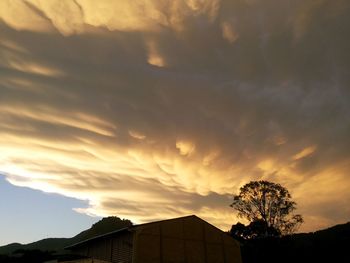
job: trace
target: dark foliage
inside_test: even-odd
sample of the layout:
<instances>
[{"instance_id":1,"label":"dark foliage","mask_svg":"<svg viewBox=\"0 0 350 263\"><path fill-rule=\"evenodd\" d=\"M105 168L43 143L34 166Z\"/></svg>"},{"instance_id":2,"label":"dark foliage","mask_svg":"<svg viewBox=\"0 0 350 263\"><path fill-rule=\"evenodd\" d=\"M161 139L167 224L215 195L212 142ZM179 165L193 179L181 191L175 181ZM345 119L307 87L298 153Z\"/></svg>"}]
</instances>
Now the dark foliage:
<instances>
[{"instance_id":1,"label":"dark foliage","mask_svg":"<svg viewBox=\"0 0 350 263\"><path fill-rule=\"evenodd\" d=\"M297 234L280 237L269 237L257 239L245 240L241 240L241 250L243 263L262 263L266 262L273 263L282 262L286 263L305 262L329 262L346 263L350 262L350 255L349 251L350 247L350 223L339 225L331 228L313 233L303 234Z\"/></svg>"},{"instance_id":2,"label":"dark foliage","mask_svg":"<svg viewBox=\"0 0 350 263\"><path fill-rule=\"evenodd\" d=\"M39 263L54 259L54 257L53 252L47 251L42 251L37 249L33 250L18 249L11 256L5 255L0 255L0 262L3 263Z\"/></svg>"},{"instance_id":3,"label":"dark foliage","mask_svg":"<svg viewBox=\"0 0 350 263\"><path fill-rule=\"evenodd\" d=\"M233 225L230 231L229 230L231 236L240 241L241 241L248 239L255 239L268 236L269 237L276 237L281 235L281 234L277 228L276 230L273 226L268 226L265 221L261 220L255 220L248 225L246 226L243 224L239 222L235 225Z\"/></svg>"}]
</instances>

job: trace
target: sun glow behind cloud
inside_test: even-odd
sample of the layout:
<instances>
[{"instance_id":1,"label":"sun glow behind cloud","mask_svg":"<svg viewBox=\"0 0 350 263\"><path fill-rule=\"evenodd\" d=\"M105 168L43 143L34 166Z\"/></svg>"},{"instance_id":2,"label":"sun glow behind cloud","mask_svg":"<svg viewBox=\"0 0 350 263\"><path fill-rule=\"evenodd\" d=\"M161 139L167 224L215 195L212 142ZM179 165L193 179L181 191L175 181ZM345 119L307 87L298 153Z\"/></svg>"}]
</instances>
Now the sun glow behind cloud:
<instances>
[{"instance_id":1,"label":"sun glow behind cloud","mask_svg":"<svg viewBox=\"0 0 350 263\"><path fill-rule=\"evenodd\" d=\"M78 212L101 215L113 214L140 222L194 213L225 229L237 220L229 207L231 195L249 180L266 179L281 183L291 190L307 220L304 229L308 230L347 220L350 216L348 207L350 181L346 173L350 169L349 142L349 80L346 73L350 65L346 59L349 40L336 32L349 22L346 13L350 6L346 1L321 1L316 5L311 1L239 1L219 0L127 1L43 1L39 0L15 1L5 0L0 2L0 60L1 72L0 79L0 170L12 184L61 194L90 201L87 209L76 208ZM333 211L326 211L330 199Z\"/></svg>"}]
</instances>

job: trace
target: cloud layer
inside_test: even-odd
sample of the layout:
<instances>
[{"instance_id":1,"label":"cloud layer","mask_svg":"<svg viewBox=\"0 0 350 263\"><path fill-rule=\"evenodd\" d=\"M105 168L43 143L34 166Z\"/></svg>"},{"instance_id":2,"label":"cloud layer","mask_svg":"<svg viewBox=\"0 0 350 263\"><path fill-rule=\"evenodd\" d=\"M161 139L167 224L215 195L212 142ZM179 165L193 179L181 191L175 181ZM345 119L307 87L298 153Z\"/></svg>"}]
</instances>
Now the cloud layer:
<instances>
[{"instance_id":1,"label":"cloud layer","mask_svg":"<svg viewBox=\"0 0 350 263\"><path fill-rule=\"evenodd\" d=\"M266 179L281 183L290 190L306 220L303 230L311 230L349 220L350 117L349 38L346 33L350 24L348 1L213 0L137 1L45 1L41 0L5 1L0 2L0 169L11 183L88 200L91 208L76 211L101 215L113 214L141 222L194 213L225 229L238 220L228 206L234 193L249 180Z\"/></svg>"}]
</instances>

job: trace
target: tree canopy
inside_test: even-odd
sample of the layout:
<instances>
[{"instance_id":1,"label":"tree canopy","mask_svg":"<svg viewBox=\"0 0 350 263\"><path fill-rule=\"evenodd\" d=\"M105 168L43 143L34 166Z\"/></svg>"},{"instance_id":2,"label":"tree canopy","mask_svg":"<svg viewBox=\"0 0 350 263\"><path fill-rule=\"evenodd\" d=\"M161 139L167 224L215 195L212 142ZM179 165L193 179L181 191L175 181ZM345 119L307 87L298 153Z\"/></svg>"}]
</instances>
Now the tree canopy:
<instances>
[{"instance_id":1,"label":"tree canopy","mask_svg":"<svg viewBox=\"0 0 350 263\"><path fill-rule=\"evenodd\" d=\"M244 238L252 238L266 236L277 236L290 234L296 231L297 229L303 221L302 215L297 214L293 214L293 212L296 208L296 203L292 199L288 190L279 184L274 183L261 180L263 181L251 181L240 188L239 194L234 196L231 206L238 212L238 217L248 220L250 223L247 227L243 227L242 224L237 224L231 229L231 233L233 233Z\"/></svg>"}]
</instances>

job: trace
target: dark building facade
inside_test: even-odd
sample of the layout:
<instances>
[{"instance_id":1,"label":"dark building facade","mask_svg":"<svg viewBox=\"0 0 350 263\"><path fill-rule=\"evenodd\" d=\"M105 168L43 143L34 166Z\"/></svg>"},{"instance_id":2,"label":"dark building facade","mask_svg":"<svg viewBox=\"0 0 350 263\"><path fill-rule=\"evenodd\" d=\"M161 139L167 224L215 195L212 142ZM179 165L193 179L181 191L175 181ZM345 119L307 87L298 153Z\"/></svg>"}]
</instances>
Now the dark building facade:
<instances>
[{"instance_id":1,"label":"dark building facade","mask_svg":"<svg viewBox=\"0 0 350 263\"><path fill-rule=\"evenodd\" d=\"M221 263L241 263L240 247L238 242L230 237L229 235L196 216L183 217L133 226L116 231L81 242L73 245L68 248L74 253L87 257L92 260L115 263Z\"/></svg>"}]
</instances>

